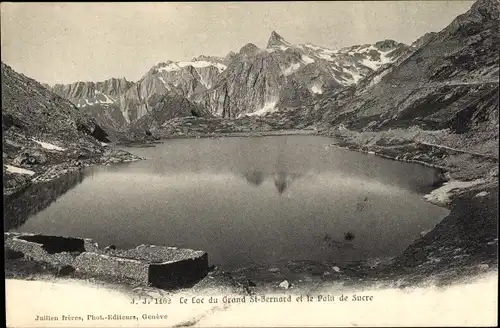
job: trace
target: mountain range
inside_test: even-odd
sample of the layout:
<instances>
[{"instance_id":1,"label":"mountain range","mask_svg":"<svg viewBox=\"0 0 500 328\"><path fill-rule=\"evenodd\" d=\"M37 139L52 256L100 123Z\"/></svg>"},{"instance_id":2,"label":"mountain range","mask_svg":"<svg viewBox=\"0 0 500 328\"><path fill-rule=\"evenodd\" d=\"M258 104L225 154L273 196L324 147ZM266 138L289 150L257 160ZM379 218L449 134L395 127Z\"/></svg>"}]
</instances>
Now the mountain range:
<instances>
[{"instance_id":1,"label":"mountain range","mask_svg":"<svg viewBox=\"0 0 500 328\"><path fill-rule=\"evenodd\" d=\"M337 50L330 49L309 44L293 45L273 30L265 49L261 49L253 44L247 44L236 53L232 52L223 58L201 55L189 61L180 62L168 61L159 63L153 67L138 81L134 83L123 79L111 79L101 82L78 82L68 85L54 85L51 90L69 100L79 108L91 114L106 129L122 129L128 125L137 126L136 122L141 121L139 125L155 121L154 117L142 118L157 113L166 118L189 116L195 111L195 115L234 118L246 115L262 115L277 110L279 106L291 101L288 96L291 90L295 93L302 91L302 97L313 97L322 94L325 90L336 89L355 84L366 76L395 61L408 49L407 45L391 40L386 40L371 44L357 45ZM186 111L176 110L180 98L184 98L182 105L191 109Z\"/></svg>"}]
</instances>

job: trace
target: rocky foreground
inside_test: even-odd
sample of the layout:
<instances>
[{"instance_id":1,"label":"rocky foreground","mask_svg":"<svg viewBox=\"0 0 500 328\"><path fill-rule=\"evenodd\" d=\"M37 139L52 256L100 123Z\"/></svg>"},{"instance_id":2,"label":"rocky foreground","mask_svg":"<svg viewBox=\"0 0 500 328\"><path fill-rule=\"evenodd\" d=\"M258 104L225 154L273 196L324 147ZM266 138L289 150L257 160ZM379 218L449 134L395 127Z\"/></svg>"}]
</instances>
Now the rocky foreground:
<instances>
[{"instance_id":1,"label":"rocky foreground","mask_svg":"<svg viewBox=\"0 0 500 328\"><path fill-rule=\"evenodd\" d=\"M4 158L3 175L4 197L12 195L25 189L35 184L48 182L73 172L82 170L86 167L93 165L109 165L119 163L141 160L141 158L125 151L114 149L110 147L102 147L91 150L79 148L59 151L57 150L48 150L41 148L23 147L15 157L7 155Z\"/></svg>"}]
</instances>

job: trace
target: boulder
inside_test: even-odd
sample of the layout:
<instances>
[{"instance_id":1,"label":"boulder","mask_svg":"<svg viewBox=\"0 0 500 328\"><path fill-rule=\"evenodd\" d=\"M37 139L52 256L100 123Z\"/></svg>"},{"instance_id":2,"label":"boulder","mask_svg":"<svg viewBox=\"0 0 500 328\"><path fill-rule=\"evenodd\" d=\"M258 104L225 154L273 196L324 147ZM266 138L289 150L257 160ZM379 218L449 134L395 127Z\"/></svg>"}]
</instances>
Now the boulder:
<instances>
[{"instance_id":1,"label":"boulder","mask_svg":"<svg viewBox=\"0 0 500 328\"><path fill-rule=\"evenodd\" d=\"M106 251L111 250L115 250L116 248L116 246L112 244L110 245L109 245L104 248Z\"/></svg>"},{"instance_id":2,"label":"boulder","mask_svg":"<svg viewBox=\"0 0 500 328\"><path fill-rule=\"evenodd\" d=\"M285 289L285 290L289 288L290 287L290 283L286 280L282 281L279 285L279 287Z\"/></svg>"},{"instance_id":3,"label":"boulder","mask_svg":"<svg viewBox=\"0 0 500 328\"><path fill-rule=\"evenodd\" d=\"M25 149L15 157L13 161L13 165L17 166L24 165L38 165L36 164L42 165L47 163L47 158L46 154L42 151L35 149Z\"/></svg>"},{"instance_id":4,"label":"boulder","mask_svg":"<svg viewBox=\"0 0 500 328\"><path fill-rule=\"evenodd\" d=\"M75 273L75 268L70 265L65 265L58 267L56 275L59 276L66 276L72 274L74 271Z\"/></svg>"},{"instance_id":5,"label":"boulder","mask_svg":"<svg viewBox=\"0 0 500 328\"><path fill-rule=\"evenodd\" d=\"M12 260L19 259L24 257L24 253L7 248L5 250L5 258L8 260Z\"/></svg>"},{"instance_id":6,"label":"boulder","mask_svg":"<svg viewBox=\"0 0 500 328\"><path fill-rule=\"evenodd\" d=\"M489 195L489 192L485 191L483 191L478 193L473 197L484 197Z\"/></svg>"}]
</instances>

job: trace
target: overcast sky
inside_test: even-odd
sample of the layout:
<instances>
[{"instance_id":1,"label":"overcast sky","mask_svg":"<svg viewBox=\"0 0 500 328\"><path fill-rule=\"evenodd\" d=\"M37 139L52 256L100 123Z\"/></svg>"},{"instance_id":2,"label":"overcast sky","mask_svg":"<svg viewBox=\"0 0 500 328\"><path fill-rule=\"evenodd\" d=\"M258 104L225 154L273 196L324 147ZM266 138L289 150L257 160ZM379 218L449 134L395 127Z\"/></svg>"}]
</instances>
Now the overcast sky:
<instances>
[{"instance_id":1,"label":"overcast sky","mask_svg":"<svg viewBox=\"0 0 500 328\"><path fill-rule=\"evenodd\" d=\"M100 81L112 77L124 77L135 82L154 65L167 60L189 60L201 54L224 56L230 51L238 51L241 47L250 42L264 48L273 29L291 43L311 43L335 49L356 44L372 43L384 39L392 39L408 44L427 32L440 30L450 23L456 16L468 10L474 1L370 1L342 2L242 2L142 3L1 3L1 53L3 61L17 71L44 83L71 83L77 81Z\"/></svg>"}]
</instances>

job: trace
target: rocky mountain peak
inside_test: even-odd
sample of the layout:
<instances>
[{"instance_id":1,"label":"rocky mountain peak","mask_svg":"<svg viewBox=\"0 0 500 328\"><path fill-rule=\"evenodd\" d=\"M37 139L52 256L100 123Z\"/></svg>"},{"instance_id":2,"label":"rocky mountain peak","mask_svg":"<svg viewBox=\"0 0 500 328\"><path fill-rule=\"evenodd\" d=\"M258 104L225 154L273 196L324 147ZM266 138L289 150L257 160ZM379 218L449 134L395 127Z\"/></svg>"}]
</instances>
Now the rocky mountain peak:
<instances>
[{"instance_id":1,"label":"rocky mountain peak","mask_svg":"<svg viewBox=\"0 0 500 328\"><path fill-rule=\"evenodd\" d=\"M498 22L500 18L500 0L477 0L472 6L469 11L459 16L447 27L443 31L449 36L453 36L457 33L462 37L467 37L488 29L496 29L495 33L498 33Z\"/></svg>"},{"instance_id":2,"label":"rocky mountain peak","mask_svg":"<svg viewBox=\"0 0 500 328\"><path fill-rule=\"evenodd\" d=\"M254 44L253 43L249 43L247 44L241 48L239 53L243 55L253 55L259 52L260 49Z\"/></svg>"},{"instance_id":3,"label":"rocky mountain peak","mask_svg":"<svg viewBox=\"0 0 500 328\"><path fill-rule=\"evenodd\" d=\"M396 41L388 39L381 41L375 43L375 46L382 51L386 51L391 50L397 47L400 43Z\"/></svg>"},{"instance_id":4,"label":"rocky mountain peak","mask_svg":"<svg viewBox=\"0 0 500 328\"><path fill-rule=\"evenodd\" d=\"M223 62L223 64L227 65L237 56L235 52L231 51L224 57Z\"/></svg>"},{"instance_id":5,"label":"rocky mountain peak","mask_svg":"<svg viewBox=\"0 0 500 328\"><path fill-rule=\"evenodd\" d=\"M412 48L418 48L430 41L435 37L436 37L437 33L435 32L428 32L413 42L411 45Z\"/></svg>"},{"instance_id":6,"label":"rocky mountain peak","mask_svg":"<svg viewBox=\"0 0 500 328\"><path fill-rule=\"evenodd\" d=\"M499 20L500 4L500 0L477 0L473 5L471 9L472 12L476 11L485 17L489 19Z\"/></svg>"},{"instance_id":7,"label":"rocky mountain peak","mask_svg":"<svg viewBox=\"0 0 500 328\"><path fill-rule=\"evenodd\" d=\"M104 81L96 82L86 82L80 81L70 84L56 84L50 89L57 94L73 102L78 106L79 100L95 98L99 94L104 94L102 101L105 102L111 102L113 101L131 87L134 84L124 78L111 78ZM85 100L81 105L87 104ZM115 98L115 99L108 98L110 97Z\"/></svg>"},{"instance_id":8,"label":"rocky mountain peak","mask_svg":"<svg viewBox=\"0 0 500 328\"><path fill-rule=\"evenodd\" d=\"M267 44L267 48L277 47L282 46L290 46L290 43L285 40L284 39L283 37L276 32L274 31L273 30Z\"/></svg>"}]
</instances>

